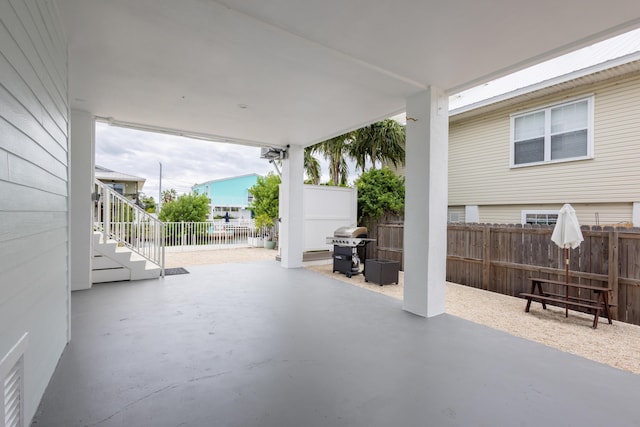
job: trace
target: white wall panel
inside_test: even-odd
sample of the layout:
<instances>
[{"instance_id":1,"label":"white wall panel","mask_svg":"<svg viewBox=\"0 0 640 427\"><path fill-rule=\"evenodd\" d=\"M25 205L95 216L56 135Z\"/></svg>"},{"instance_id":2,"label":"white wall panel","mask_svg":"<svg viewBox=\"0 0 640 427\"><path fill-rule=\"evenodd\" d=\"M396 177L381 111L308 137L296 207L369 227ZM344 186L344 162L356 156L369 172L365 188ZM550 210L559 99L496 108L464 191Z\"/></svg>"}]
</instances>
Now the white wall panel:
<instances>
[{"instance_id":1,"label":"white wall panel","mask_svg":"<svg viewBox=\"0 0 640 427\"><path fill-rule=\"evenodd\" d=\"M45 33L46 28L37 28L25 0L13 0L8 3L0 2L0 14L3 23L7 30L18 40L29 38L30 44L20 44L18 47L22 55L13 56L16 61L23 56L29 65L20 60L15 68L21 72L25 70L23 78L27 83L43 108L42 115L51 117L57 125L57 129L50 128L50 132L54 132L59 136L66 134L66 95L60 90L62 83L55 84L66 79L57 72L51 59L51 54L46 48L43 42L43 38L50 38L49 34ZM32 5L37 13L37 6L35 1L30 1ZM60 137L59 142L64 146L64 137ZM18 19L11 19L12 14Z\"/></svg>"},{"instance_id":2,"label":"white wall panel","mask_svg":"<svg viewBox=\"0 0 640 427\"><path fill-rule=\"evenodd\" d=\"M2 150L0 150L0 180L8 180L8 158L9 154L6 152Z\"/></svg>"},{"instance_id":3,"label":"white wall panel","mask_svg":"<svg viewBox=\"0 0 640 427\"><path fill-rule=\"evenodd\" d=\"M49 172L23 158L8 154L8 167L9 179L14 183L25 186L35 188L55 194L65 196L67 195L67 183L66 179L57 177Z\"/></svg>"},{"instance_id":4,"label":"white wall panel","mask_svg":"<svg viewBox=\"0 0 640 427\"><path fill-rule=\"evenodd\" d=\"M332 246L325 243L326 237L331 236L338 227L356 225L357 217L357 190L353 188L347 188L305 185L303 202L304 210L305 241L304 250L308 251L332 249Z\"/></svg>"},{"instance_id":5,"label":"white wall panel","mask_svg":"<svg viewBox=\"0 0 640 427\"><path fill-rule=\"evenodd\" d=\"M54 229L61 229L67 226L67 212L20 212L0 211L0 242L17 239L26 235L39 234ZM13 225L18 221L21 225L20 229Z\"/></svg>"},{"instance_id":6,"label":"white wall panel","mask_svg":"<svg viewBox=\"0 0 640 427\"><path fill-rule=\"evenodd\" d=\"M31 163L45 169L50 173L65 180L67 176L67 161L66 156L61 159L57 159L52 155L41 145L33 139L23 133L7 121L0 117L0 149L14 154L19 157L26 158L28 157Z\"/></svg>"},{"instance_id":7,"label":"white wall panel","mask_svg":"<svg viewBox=\"0 0 640 427\"><path fill-rule=\"evenodd\" d=\"M25 411L27 420L31 419L67 341L69 312L68 229L68 112L67 89L67 51L55 3L50 0L0 0L0 283L0 357L7 353L26 331L30 334L25 356Z\"/></svg>"},{"instance_id":8,"label":"white wall panel","mask_svg":"<svg viewBox=\"0 0 640 427\"><path fill-rule=\"evenodd\" d=\"M41 115L38 111L40 107L36 108L31 105L31 110L26 108L14 98L12 94L0 86L0 99L3 99L3 110L0 114L4 120L10 123L18 130L23 133L34 141L57 160L66 164L67 152L66 148L53 138L41 124Z\"/></svg>"},{"instance_id":9,"label":"white wall panel","mask_svg":"<svg viewBox=\"0 0 640 427\"><path fill-rule=\"evenodd\" d=\"M4 194L0 201L0 211L24 211L28 205L30 211L41 211L45 212L66 211L67 207L67 198L61 195L55 194L32 187L21 186L4 181L0 181L0 194Z\"/></svg>"}]
</instances>

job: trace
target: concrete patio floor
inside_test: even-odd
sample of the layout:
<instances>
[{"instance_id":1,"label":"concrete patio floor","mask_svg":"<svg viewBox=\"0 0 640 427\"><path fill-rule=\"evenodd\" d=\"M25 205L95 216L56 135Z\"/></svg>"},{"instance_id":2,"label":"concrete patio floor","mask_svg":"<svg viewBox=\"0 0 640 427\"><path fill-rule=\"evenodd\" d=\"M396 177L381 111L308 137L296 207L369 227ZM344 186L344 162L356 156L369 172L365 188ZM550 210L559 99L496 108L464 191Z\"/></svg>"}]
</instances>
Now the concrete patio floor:
<instances>
[{"instance_id":1,"label":"concrete patio floor","mask_svg":"<svg viewBox=\"0 0 640 427\"><path fill-rule=\"evenodd\" d=\"M187 267L191 274L167 277L161 280L95 285L91 290L72 293L72 340L66 349L31 425L60 427L91 426L305 426L526 426L531 425L640 426L640 413L636 403L640 377L448 315L425 319L403 312L400 301L337 281L306 269L285 270L275 260L250 263Z\"/></svg>"}]
</instances>

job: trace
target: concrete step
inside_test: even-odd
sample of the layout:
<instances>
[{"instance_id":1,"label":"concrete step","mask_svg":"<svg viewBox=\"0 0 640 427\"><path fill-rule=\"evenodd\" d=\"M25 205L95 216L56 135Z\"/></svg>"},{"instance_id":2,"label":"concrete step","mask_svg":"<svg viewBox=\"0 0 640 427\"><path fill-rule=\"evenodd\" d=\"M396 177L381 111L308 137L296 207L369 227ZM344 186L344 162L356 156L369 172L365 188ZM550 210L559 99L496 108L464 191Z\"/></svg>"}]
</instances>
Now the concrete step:
<instances>
[{"instance_id":1,"label":"concrete step","mask_svg":"<svg viewBox=\"0 0 640 427\"><path fill-rule=\"evenodd\" d=\"M94 242L94 254L93 283L99 283L112 281L152 279L160 277L161 272L161 268L131 250L125 246L119 244L113 240L103 241L103 234L99 232L94 232L93 236Z\"/></svg>"},{"instance_id":2,"label":"concrete step","mask_svg":"<svg viewBox=\"0 0 640 427\"><path fill-rule=\"evenodd\" d=\"M152 279L159 278L161 273L161 268L157 266L151 262L145 260L145 267L142 269L137 268L131 270L131 280L137 280Z\"/></svg>"},{"instance_id":3,"label":"concrete step","mask_svg":"<svg viewBox=\"0 0 640 427\"><path fill-rule=\"evenodd\" d=\"M107 269L95 270L92 271L92 283L100 283L122 281L127 281L131 280L130 270L121 266L120 268Z\"/></svg>"},{"instance_id":4,"label":"concrete step","mask_svg":"<svg viewBox=\"0 0 640 427\"><path fill-rule=\"evenodd\" d=\"M110 269L115 268L119 268L124 267L112 259L108 257L98 253L94 252L94 256L92 262L92 269L95 270Z\"/></svg>"}]
</instances>

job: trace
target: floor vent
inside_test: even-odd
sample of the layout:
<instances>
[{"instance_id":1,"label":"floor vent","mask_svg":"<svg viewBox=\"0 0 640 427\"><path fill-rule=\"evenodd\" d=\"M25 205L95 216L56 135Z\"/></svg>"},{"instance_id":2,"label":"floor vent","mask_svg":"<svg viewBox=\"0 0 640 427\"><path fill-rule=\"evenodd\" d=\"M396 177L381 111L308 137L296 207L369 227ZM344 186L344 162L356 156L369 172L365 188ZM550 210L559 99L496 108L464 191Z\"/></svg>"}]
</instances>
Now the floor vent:
<instances>
[{"instance_id":1,"label":"floor vent","mask_svg":"<svg viewBox=\"0 0 640 427\"><path fill-rule=\"evenodd\" d=\"M2 380L3 392L2 405L0 415L0 427L25 427L24 402L24 354L27 342L27 334L25 333L15 346L4 356L0 362L0 380Z\"/></svg>"}]
</instances>

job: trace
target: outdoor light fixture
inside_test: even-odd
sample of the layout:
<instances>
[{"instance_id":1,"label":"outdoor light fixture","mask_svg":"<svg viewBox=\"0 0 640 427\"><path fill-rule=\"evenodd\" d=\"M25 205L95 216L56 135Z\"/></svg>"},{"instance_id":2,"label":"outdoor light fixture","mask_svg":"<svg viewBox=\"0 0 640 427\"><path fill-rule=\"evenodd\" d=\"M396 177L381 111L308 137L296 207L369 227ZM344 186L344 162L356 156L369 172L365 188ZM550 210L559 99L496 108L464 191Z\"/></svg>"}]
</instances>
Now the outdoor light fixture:
<instances>
[{"instance_id":1,"label":"outdoor light fixture","mask_svg":"<svg viewBox=\"0 0 640 427\"><path fill-rule=\"evenodd\" d=\"M275 160L282 160L288 158L288 151L289 145L287 145L287 148L267 147L262 147L261 150L260 158L266 159L270 161Z\"/></svg>"}]
</instances>

